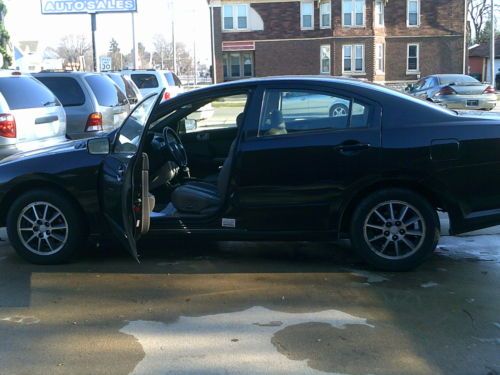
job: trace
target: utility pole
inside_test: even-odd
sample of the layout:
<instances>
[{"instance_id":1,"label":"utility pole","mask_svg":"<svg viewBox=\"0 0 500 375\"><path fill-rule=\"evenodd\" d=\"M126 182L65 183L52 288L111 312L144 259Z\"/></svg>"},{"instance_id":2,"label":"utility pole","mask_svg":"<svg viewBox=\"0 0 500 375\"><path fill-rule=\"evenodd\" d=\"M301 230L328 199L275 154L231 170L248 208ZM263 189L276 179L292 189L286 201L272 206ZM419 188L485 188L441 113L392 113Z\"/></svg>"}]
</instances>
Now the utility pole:
<instances>
[{"instance_id":1,"label":"utility pole","mask_svg":"<svg viewBox=\"0 0 500 375\"><path fill-rule=\"evenodd\" d=\"M91 13L91 18L92 38L92 43L93 63L93 71L96 72L98 71L97 57L96 46L96 36L95 34L97 29L96 18L96 13Z\"/></svg>"},{"instance_id":2,"label":"utility pole","mask_svg":"<svg viewBox=\"0 0 500 375\"><path fill-rule=\"evenodd\" d=\"M175 9L174 0L170 0L170 4L169 2L170 7L172 24L171 23L172 31L172 39L173 59L173 71L176 75L177 73L177 54L176 49L175 28Z\"/></svg>"},{"instance_id":3,"label":"utility pole","mask_svg":"<svg viewBox=\"0 0 500 375\"><path fill-rule=\"evenodd\" d=\"M132 24L132 36L133 46L132 51L133 65L133 69L137 69L137 46L136 42L135 23L135 13L132 12L131 14Z\"/></svg>"},{"instance_id":4,"label":"utility pole","mask_svg":"<svg viewBox=\"0 0 500 375\"><path fill-rule=\"evenodd\" d=\"M490 61L491 79L492 87L496 88L495 83L496 85L495 78L495 37L496 32L494 10L495 4L495 0L491 0L491 38L490 45L491 43L490 57Z\"/></svg>"},{"instance_id":5,"label":"utility pole","mask_svg":"<svg viewBox=\"0 0 500 375\"><path fill-rule=\"evenodd\" d=\"M194 85L197 85L197 75L198 75L197 71L197 67L196 50L196 37L195 35L193 49L194 68Z\"/></svg>"}]
</instances>

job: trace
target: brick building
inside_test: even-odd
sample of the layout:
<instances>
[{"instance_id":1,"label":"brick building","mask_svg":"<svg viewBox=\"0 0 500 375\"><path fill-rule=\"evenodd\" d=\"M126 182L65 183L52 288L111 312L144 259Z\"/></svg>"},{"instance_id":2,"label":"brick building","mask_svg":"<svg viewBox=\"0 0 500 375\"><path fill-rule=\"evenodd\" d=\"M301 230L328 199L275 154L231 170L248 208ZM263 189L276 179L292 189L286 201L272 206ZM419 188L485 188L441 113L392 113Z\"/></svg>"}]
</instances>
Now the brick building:
<instances>
[{"instance_id":1,"label":"brick building","mask_svg":"<svg viewBox=\"0 0 500 375\"><path fill-rule=\"evenodd\" d=\"M255 76L286 75L308 75L327 74L339 76L352 76L380 82L410 81L432 73L463 73L465 69L466 54L465 43L465 0L241 0L207 0L211 9L213 55L215 80L219 82Z\"/></svg>"}]
</instances>

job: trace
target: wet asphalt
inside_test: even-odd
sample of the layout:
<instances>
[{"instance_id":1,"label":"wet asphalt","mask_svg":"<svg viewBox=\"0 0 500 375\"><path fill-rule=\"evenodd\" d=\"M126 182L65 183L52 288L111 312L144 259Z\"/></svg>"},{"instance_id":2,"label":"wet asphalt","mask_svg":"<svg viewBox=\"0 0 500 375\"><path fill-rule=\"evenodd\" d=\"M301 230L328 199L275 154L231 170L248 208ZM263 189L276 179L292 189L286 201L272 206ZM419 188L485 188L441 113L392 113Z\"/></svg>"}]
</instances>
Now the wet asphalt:
<instances>
[{"instance_id":1,"label":"wet asphalt","mask_svg":"<svg viewBox=\"0 0 500 375\"><path fill-rule=\"evenodd\" d=\"M417 270L406 273L383 273L370 270L353 253L348 242L330 243L251 243L154 240L141 243L141 264L137 264L123 250L111 247L90 248L72 264L48 267L28 264L18 258L6 240L0 243L0 375L77 374L306 374L390 375L413 374L500 375L500 236L485 234L488 246L474 243L476 237L464 237L458 244L446 238L442 249Z\"/></svg>"}]
</instances>

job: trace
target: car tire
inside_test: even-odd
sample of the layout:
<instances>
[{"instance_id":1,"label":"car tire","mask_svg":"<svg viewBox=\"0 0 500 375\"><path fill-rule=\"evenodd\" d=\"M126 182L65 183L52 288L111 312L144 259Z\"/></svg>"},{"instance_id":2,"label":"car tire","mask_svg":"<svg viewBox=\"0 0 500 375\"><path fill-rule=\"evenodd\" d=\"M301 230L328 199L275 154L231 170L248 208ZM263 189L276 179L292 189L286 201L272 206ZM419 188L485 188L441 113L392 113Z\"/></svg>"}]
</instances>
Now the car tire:
<instances>
[{"instance_id":1,"label":"car tire","mask_svg":"<svg viewBox=\"0 0 500 375\"><path fill-rule=\"evenodd\" d=\"M41 189L25 193L16 199L10 208L7 217L7 232L11 243L19 256L31 263L45 265L61 264L70 261L77 253L81 246L86 240L84 224L78 208L72 201L59 192L47 189Z\"/></svg>"},{"instance_id":2,"label":"car tire","mask_svg":"<svg viewBox=\"0 0 500 375\"><path fill-rule=\"evenodd\" d=\"M425 198L415 192L404 189L384 189L371 194L362 201L356 208L352 217L350 232L350 238L355 250L364 260L377 269L387 271L407 271L415 268L421 264L435 249L439 240L440 228L439 220L436 211Z\"/></svg>"},{"instance_id":3,"label":"car tire","mask_svg":"<svg viewBox=\"0 0 500 375\"><path fill-rule=\"evenodd\" d=\"M346 105L337 103L338 104L334 104L330 107L329 114L330 117L341 117L348 116L349 114L349 109Z\"/></svg>"}]
</instances>

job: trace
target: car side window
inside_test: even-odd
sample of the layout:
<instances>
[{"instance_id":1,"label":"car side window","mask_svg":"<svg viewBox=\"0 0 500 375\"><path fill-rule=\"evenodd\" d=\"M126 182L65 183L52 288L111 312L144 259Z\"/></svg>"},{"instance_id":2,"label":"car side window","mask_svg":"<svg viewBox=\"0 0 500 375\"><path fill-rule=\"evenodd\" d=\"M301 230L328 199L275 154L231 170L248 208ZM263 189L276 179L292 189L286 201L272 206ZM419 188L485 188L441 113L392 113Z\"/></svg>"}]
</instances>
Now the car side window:
<instances>
[{"instance_id":1,"label":"car side window","mask_svg":"<svg viewBox=\"0 0 500 375\"><path fill-rule=\"evenodd\" d=\"M258 136L260 137L329 130L340 130L350 128L360 128L368 126L370 109L368 105L346 97L317 91L299 90L280 90L272 89L265 92L264 96L263 111L260 122Z\"/></svg>"},{"instance_id":2,"label":"car side window","mask_svg":"<svg viewBox=\"0 0 500 375\"><path fill-rule=\"evenodd\" d=\"M114 151L116 153L137 153L142 135L148 119L149 114L158 96L152 96L145 100L137 106L121 127L117 136Z\"/></svg>"},{"instance_id":3,"label":"car side window","mask_svg":"<svg viewBox=\"0 0 500 375\"><path fill-rule=\"evenodd\" d=\"M239 115L245 111L248 95L246 94L238 94L229 96L221 97L214 99L208 103L197 104L192 107L197 108L182 119L184 126L179 127L179 133L188 133L238 127L237 126Z\"/></svg>"}]
</instances>

